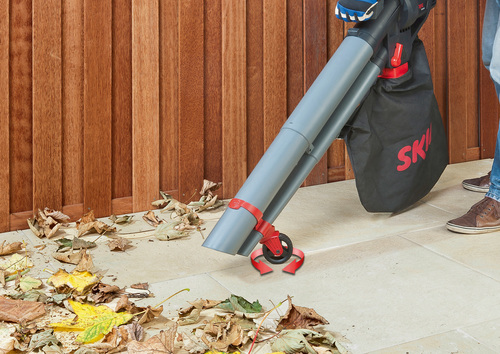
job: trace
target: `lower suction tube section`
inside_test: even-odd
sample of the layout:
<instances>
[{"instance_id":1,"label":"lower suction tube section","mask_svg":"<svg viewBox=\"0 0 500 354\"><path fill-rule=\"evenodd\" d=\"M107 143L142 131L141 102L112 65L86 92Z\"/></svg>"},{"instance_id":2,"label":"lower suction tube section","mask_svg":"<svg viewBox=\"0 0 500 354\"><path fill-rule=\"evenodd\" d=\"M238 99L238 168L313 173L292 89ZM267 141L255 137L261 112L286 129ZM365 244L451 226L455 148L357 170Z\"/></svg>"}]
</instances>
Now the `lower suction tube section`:
<instances>
[{"instance_id":1,"label":"lower suction tube section","mask_svg":"<svg viewBox=\"0 0 500 354\"><path fill-rule=\"evenodd\" d=\"M263 219L271 224L274 222L314 167L326 152L333 142L340 134L340 132L376 81L387 58L387 53L384 49L382 56L385 58L380 58L379 65L370 62L365 68L348 92L339 106L331 116L321 132L315 140L313 144L315 148L309 153L304 155L288 178L264 213ZM241 255L248 256L263 236L260 232L253 230L240 248L237 253Z\"/></svg>"},{"instance_id":2,"label":"lower suction tube section","mask_svg":"<svg viewBox=\"0 0 500 354\"><path fill-rule=\"evenodd\" d=\"M306 93L283 127L278 135L250 175L235 197L250 206L252 210L265 211L304 154L313 150L313 143L330 117L365 67L374 53L372 46L362 39L355 36L350 36L345 39ZM234 209L230 207L225 212L203 244L206 247L233 255L237 253L243 245L258 221L258 217L247 208L241 207Z\"/></svg>"}]
</instances>

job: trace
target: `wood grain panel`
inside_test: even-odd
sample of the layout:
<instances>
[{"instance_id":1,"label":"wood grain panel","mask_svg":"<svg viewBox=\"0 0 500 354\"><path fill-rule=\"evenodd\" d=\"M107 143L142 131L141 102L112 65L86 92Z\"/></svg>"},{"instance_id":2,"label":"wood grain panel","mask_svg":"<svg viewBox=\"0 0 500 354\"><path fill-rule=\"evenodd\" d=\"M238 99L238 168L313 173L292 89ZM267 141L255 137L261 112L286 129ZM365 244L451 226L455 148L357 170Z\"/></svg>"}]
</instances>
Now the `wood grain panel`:
<instances>
[{"instance_id":1,"label":"wood grain panel","mask_svg":"<svg viewBox=\"0 0 500 354\"><path fill-rule=\"evenodd\" d=\"M466 129L467 133L467 148L474 148L479 147L479 112L478 108L479 104L479 88L478 84L479 80L479 63L480 43L480 31L478 27L479 20L478 11L478 4L474 2L464 2L465 6L466 19L465 17L467 34L466 41L466 52L465 71L461 74L466 76L467 98L467 125ZM467 158L468 161L475 158Z\"/></svg>"},{"instance_id":2,"label":"wood grain panel","mask_svg":"<svg viewBox=\"0 0 500 354\"><path fill-rule=\"evenodd\" d=\"M218 182L222 182L222 71L222 38L221 34L222 28L221 7L222 5L220 0L205 0L204 49L204 119L204 177L211 181ZM222 189L219 193L223 193Z\"/></svg>"},{"instance_id":3,"label":"wood grain panel","mask_svg":"<svg viewBox=\"0 0 500 354\"><path fill-rule=\"evenodd\" d=\"M204 111L204 33L203 29L204 17L204 4L198 0L181 0L179 4L179 66L179 185L179 196L182 201L186 201L192 198L198 199L197 191L201 190L204 174L204 133L203 119Z\"/></svg>"},{"instance_id":4,"label":"wood grain panel","mask_svg":"<svg viewBox=\"0 0 500 354\"><path fill-rule=\"evenodd\" d=\"M178 148L179 142L178 138L179 102L179 23L178 19L179 11L179 0L163 0L159 2L160 8L160 62L160 187L162 191L173 190L178 190L179 186L178 178L179 174L178 162L179 158Z\"/></svg>"},{"instance_id":5,"label":"wood grain panel","mask_svg":"<svg viewBox=\"0 0 500 354\"><path fill-rule=\"evenodd\" d=\"M287 3L287 116L290 116L293 111L304 95L304 59L303 28L303 0L288 0Z\"/></svg>"},{"instance_id":6,"label":"wood grain panel","mask_svg":"<svg viewBox=\"0 0 500 354\"><path fill-rule=\"evenodd\" d=\"M83 204L83 96L84 74L83 66L84 50L83 42L84 22L83 0L75 0L73 1L62 1L62 118L62 171L63 205Z\"/></svg>"},{"instance_id":7,"label":"wood grain panel","mask_svg":"<svg viewBox=\"0 0 500 354\"><path fill-rule=\"evenodd\" d=\"M246 31L247 41L247 139L247 144L253 147L247 150L247 155L248 161L247 172L249 175L259 161L264 152L264 102L263 93L264 89L263 44L263 29L264 25L263 20L264 17L262 0L247 0L247 27Z\"/></svg>"},{"instance_id":8,"label":"wood grain panel","mask_svg":"<svg viewBox=\"0 0 500 354\"><path fill-rule=\"evenodd\" d=\"M344 39L343 30L344 22L336 18L335 14L336 0L328 0L327 3L327 55L330 59ZM328 176L328 182L336 181L345 179L345 144L343 140L335 140L327 152Z\"/></svg>"},{"instance_id":9,"label":"wood grain panel","mask_svg":"<svg viewBox=\"0 0 500 354\"><path fill-rule=\"evenodd\" d=\"M432 50L433 54L433 77L434 91L439 107L445 128L448 130L448 78L448 71L447 60L443 60L443 58L448 58L448 46L443 44L447 39L447 24L446 1L438 1L434 9L432 10L434 23L434 45Z\"/></svg>"},{"instance_id":10,"label":"wood grain panel","mask_svg":"<svg viewBox=\"0 0 500 354\"><path fill-rule=\"evenodd\" d=\"M225 198L233 197L244 182L247 176L246 108L246 8L244 2L238 2L230 0L222 0L222 116L223 148L222 152L223 164L223 181Z\"/></svg>"},{"instance_id":11,"label":"wood grain panel","mask_svg":"<svg viewBox=\"0 0 500 354\"><path fill-rule=\"evenodd\" d=\"M85 0L84 5L84 135L84 210L93 209L96 216L103 216L110 215L111 209L112 183L111 185L112 141L111 133L112 129L111 96L112 90L111 83L112 63L111 56L112 30L111 21L112 11L111 0Z\"/></svg>"},{"instance_id":12,"label":"wood grain panel","mask_svg":"<svg viewBox=\"0 0 500 354\"><path fill-rule=\"evenodd\" d=\"M32 2L28 0L11 0L10 5L10 42L9 65L10 100L10 132L9 136L10 146L10 212L13 213L33 210L33 179L32 156L32 74Z\"/></svg>"},{"instance_id":13,"label":"wood grain panel","mask_svg":"<svg viewBox=\"0 0 500 354\"><path fill-rule=\"evenodd\" d=\"M151 202L158 198L159 194L159 15L159 7L158 0L149 1L133 0L132 5L132 103L133 127L132 131L133 151L133 170L132 174L133 210L137 211L148 210L151 206Z\"/></svg>"},{"instance_id":14,"label":"wood grain panel","mask_svg":"<svg viewBox=\"0 0 500 354\"><path fill-rule=\"evenodd\" d=\"M493 158L495 153L496 141L499 123L498 118L500 113L497 93L489 72L481 62L479 76L480 98L480 124L481 128L480 132L481 154L481 158ZM480 29L483 26L486 0L479 0L479 7ZM480 56L482 59L482 51Z\"/></svg>"},{"instance_id":15,"label":"wood grain panel","mask_svg":"<svg viewBox=\"0 0 500 354\"><path fill-rule=\"evenodd\" d=\"M9 181L10 177L9 158L9 154L10 150L9 145L9 58L9 0L0 0L0 18L4 19L0 23L0 166L3 166L0 170L0 232L9 230L10 201L10 188Z\"/></svg>"},{"instance_id":16,"label":"wood grain panel","mask_svg":"<svg viewBox=\"0 0 500 354\"><path fill-rule=\"evenodd\" d=\"M112 28L112 153L113 151L112 160L112 199L132 196L132 87L132 1L113 1L112 6L113 19Z\"/></svg>"},{"instance_id":17,"label":"wood grain panel","mask_svg":"<svg viewBox=\"0 0 500 354\"><path fill-rule=\"evenodd\" d=\"M326 0L318 0L316 1L304 1L304 54L305 58L304 67L304 79L306 91L312 84L327 62L327 31ZM327 159L324 155L305 180L305 185L314 185L324 183L328 181L327 164Z\"/></svg>"},{"instance_id":18,"label":"wood grain panel","mask_svg":"<svg viewBox=\"0 0 500 354\"><path fill-rule=\"evenodd\" d=\"M264 145L266 150L279 132L287 117L287 96L286 92L287 64L286 65L287 55L286 12L286 1L280 0L264 0L263 5L264 22L263 27L263 43L264 101Z\"/></svg>"},{"instance_id":19,"label":"wood grain panel","mask_svg":"<svg viewBox=\"0 0 500 354\"><path fill-rule=\"evenodd\" d=\"M33 204L35 210L47 207L60 211L62 207L62 139L61 88L62 84L61 77L62 58L61 51L61 0L33 0L33 7Z\"/></svg>"},{"instance_id":20,"label":"wood grain panel","mask_svg":"<svg viewBox=\"0 0 500 354\"><path fill-rule=\"evenodd\" d=\"M450 162L454 163L466 161L467 137L467 131L463 128L467 126L467 78L464 74L464 60L467 56L466 52L467 48L465 38L467 38L466 23L467 15L462 6L456 6L448 2L447 13L448 11L448 49L449 55L448 66L449 78L448 87L449 91L448 110L449 114L448 121L448 129L450 148Z\"/></svg>"}]
</instances>

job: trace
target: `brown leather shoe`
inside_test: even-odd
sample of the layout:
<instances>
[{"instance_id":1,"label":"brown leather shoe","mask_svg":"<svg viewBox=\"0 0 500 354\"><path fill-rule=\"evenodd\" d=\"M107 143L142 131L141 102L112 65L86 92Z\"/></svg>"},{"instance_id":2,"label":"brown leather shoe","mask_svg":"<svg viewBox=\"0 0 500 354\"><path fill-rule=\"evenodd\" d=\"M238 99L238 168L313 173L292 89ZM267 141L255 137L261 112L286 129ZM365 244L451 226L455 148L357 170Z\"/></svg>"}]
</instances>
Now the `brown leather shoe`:
<instances>
[{"instance_id":1,"label":"brown leather shoe","mask_svg":"<svg viewBox=\"0 0 500 354\"><path fill-rule=\"evenodd\" d=\"M488 197L486 197L471 207L471 208L467 213L460 217L450 221L445 226L451 231L468 234L476 234L496 231L500 230L500 203L495 200Z\"/></svg>"},{"instance_id":2,"label":"brown leather shoe","mask_svg":"<svg viewBox=\"0 0 500 354\"><path fill-rule=\"evenodd\" d=\"M477 192L481 192L484 193L488 192L490 185L490 176L491 172L490 171L487 175L480 177L471 179L467 179L462 181L462 185L465 189Z\"/></svg>"}]
</instances>

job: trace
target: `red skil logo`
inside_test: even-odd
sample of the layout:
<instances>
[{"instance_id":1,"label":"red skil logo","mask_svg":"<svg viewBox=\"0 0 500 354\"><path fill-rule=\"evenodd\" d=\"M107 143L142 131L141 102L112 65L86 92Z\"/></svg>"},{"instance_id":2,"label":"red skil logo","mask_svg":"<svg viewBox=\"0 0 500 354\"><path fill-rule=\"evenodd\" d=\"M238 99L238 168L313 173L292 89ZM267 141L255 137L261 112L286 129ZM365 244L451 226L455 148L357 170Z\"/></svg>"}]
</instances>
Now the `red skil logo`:
<instances>
[{"instance_id":1,"label":"red skil logo","mask_svg":"<svg viewBox=\"0 0 500 354\"><path fill-rule=\"evenodd\" d=\"M403 164L397 166L397 171L402 172L409 168L410 166L418 161L418 156L425 160L427 152L431 143L432 135L432 123L420 140L415 140L412 145L405 146L400 150L398 154L398 158ZM409 154L411 151L411 155Z\"/></svg>"}]
</instances>

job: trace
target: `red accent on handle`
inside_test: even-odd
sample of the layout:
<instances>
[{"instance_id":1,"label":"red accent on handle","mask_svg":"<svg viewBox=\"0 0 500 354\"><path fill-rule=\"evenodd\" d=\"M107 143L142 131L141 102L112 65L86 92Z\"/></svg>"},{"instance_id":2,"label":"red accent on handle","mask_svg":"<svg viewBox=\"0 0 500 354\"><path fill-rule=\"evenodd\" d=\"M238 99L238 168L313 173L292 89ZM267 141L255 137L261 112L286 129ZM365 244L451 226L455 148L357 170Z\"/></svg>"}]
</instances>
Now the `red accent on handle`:
<instances>
[{"instance_id":1,"label":"red accent on handle","mask_svg":"<svg viewBox=\"0 0 500 354\"><path fill-rule=\"evenodd\" d=\"M391 65L394 67L398 67L401 65L401 61L403 50L403 45L397 42L395 50L394 55L391 60Z\"/></svg>"},{"instance_id":2,"label":"red accent on handle","mask_svg":"<svg viewBox=\"0 0 500 354\"><path fill-rule=\"evenodd\" d=\"M262 219L263 215L263 214L258 208L247 202L240 199L233 198L230 202L228 206L229 208L234 209L238 209L242 207L248 211L256 218L257 222L258 222Z\"/></svg>"}]
</instances>

